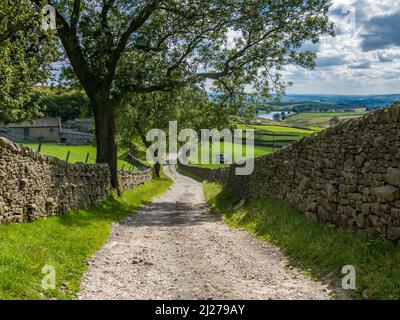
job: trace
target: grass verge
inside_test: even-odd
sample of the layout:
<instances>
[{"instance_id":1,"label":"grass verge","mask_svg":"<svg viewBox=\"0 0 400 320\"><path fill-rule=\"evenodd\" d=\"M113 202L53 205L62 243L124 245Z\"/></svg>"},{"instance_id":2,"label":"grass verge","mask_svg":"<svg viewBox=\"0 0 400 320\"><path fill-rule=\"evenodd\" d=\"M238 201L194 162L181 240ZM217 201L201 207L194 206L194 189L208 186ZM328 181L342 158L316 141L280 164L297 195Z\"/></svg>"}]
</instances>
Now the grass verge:
<instances>
[{"instance_id":1,"label":"grass verge","mask_svg":"<svg viewBox=\"0 0 400 320\"><path fill-rule=\"evenodd\" d=\"M87 267L86 263L88 258L100 248L107 240L110 234L112 223L134 213L147 202L166 191L173 182L167 178L163 177L143 185L126 193L120 198L110 196L98 206L93 208L50 218L38 220L32 223L0 225L0 299L73 299L79 291L80 280ZM42 268L46 265L54 266L56 273L56 289L46 291L42 289L41 284L43 277Z\"/></svg>"},{"instance_id":2,"label":"grass verge","mask_svg":"<svg viewBox=\"0 0 400 320\"><path fill-rule=\"evenodd\" d=\"M362 236L331 226L311 221L288 203L269 198L253 201L236 210L233 209L239 200L223 190L219 184L204 182L204 188L206 199L213 209L224 216L226 222L231 226L243 228L255 234L259 239L267 241L282 248L289 259L291 264L304 270L313 277L320 279L326 277L340 284L341 278L345 276L341 274L342 267L348 265L354 266L356 270L356 290L350 292L350 296L355 299L369 298L374 299L400 299L400 248L390 242L379 239L369 240Z\"/></svg>"}]
</instances>

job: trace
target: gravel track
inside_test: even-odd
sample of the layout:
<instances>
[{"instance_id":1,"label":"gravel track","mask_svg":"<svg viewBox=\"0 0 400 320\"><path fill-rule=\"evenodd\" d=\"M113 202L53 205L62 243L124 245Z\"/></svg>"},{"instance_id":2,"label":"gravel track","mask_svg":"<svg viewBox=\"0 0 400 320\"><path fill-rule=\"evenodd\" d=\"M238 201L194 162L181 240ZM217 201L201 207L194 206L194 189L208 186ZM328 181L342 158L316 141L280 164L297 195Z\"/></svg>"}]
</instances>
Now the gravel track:
<instances>
[{"instance_id":1,"label":"gravel track","mask_svg":"<svg viewBox=\"0 0 400 320\"><path fill-rule=\"evenodd\" d=\"M89 268L84 276L79 299L261 299L329 299L329 290L326 285L308 278L298 270L290 267L286 258L278 247L257 240L246 231L230 228L218 217L211 213L205 202L201 183L177 173L173 166L166 166L163 171L175 181L167 193L140 209L137 214L113 225L111 237L106 245L95 254L89 262Z\"/></svg>"}]
</instances>

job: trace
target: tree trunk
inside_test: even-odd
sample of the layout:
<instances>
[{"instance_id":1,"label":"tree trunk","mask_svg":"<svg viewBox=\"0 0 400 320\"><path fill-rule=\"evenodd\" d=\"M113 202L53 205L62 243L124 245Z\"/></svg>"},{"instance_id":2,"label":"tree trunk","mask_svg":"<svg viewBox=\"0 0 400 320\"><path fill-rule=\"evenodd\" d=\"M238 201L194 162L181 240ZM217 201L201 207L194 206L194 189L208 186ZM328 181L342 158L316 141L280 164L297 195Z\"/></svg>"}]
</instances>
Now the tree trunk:
<instances>
[{"instance_id":1,"label":"tree trunk","mask_svg":"<svg viewBox=\"0 0 400 320\"><path fill-rule=\"evenodd\" d=\"M108 164L110 168L111 186L118 191L119 195L120 193L119 182L118 178L117 155L116 132L116 127L114 113L114 108L107 106L104 105L100 106L94 106L95 121L96 127L97 153L96 163L104 163Z\"/></svg>"},{"instance_id":2,"label":"tree trunk","mask_svg":"<svg viewBox=\"0 0 400 320\"><path fill-rule=\"evenodd\" d=\"M138 132L139 132L140 139L141 137L142 142L146 148L149 148L151 146L151 142L147 141L146 136L139 128Z\"/></svg>"}]
</instances>

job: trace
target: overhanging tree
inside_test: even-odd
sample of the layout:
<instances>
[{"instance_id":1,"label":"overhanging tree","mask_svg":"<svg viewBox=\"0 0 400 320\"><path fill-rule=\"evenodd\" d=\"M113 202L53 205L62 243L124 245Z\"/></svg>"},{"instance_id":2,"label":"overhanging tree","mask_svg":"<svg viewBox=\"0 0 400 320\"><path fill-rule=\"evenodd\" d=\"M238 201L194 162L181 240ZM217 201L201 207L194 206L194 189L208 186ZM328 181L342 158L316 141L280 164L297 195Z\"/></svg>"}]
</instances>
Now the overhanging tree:
<instances>
[{"instance_id":1,"label":"overhanging tree","mask_svg":"<svg viewBox=\"0 0 400 320\"><path fill-rule=\"evenodd\" d=\"M50 74L51 63L56 57L56 52L52 35L41 30L41 18L40 10L28 0L2 0L0 3L0 122L5 122L18 121L32 117L37 114L37 109L34 104L30 103L32 96L31 86L40 82L45 82ZM29 108L26 106L30 104Z\"/></svg>"},{"instance_id":2,"label":"overhanging tree","mask_svg":"<svg viewBox=\"0 0 400 320\"><path fill-rule=\"evenodd\" d=\"M62 0L45 2L55 6L57 17L57 32L73 70L87 94L94 109L97 141L97 161L110 164L112 186L118 189L115 111L119 109L127 95L133 93L146 93L172 90L197 83L202 83L207 79L214 80L217 88L231 95L249 85L264 92L269 88L283 86L279 76L281 66L292 63L308 68L314 67L314 55L309 52L300 52L299 48L307 40L317 42L320 35L332 33L332 27L329 23L327 16L331 1L326 0L121 0ZM43 1L31 0L36 4L43 5Z\"/></svg>"}]
</instances>

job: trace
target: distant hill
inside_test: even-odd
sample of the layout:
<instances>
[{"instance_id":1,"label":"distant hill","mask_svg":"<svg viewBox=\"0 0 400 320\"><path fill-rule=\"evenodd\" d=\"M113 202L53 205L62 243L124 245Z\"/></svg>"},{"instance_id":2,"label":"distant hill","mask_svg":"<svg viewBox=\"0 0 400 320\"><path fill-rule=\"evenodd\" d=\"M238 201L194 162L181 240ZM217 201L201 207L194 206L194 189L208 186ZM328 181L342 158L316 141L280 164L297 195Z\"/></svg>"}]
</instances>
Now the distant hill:
<instances>
[{"instance_id":1,"label":"distant hill","mask_svg":"<svg viewBox=\"0 0 400 320\"><path fill-rule=\"evenodd\" d=\"M282 98L280 102L289 102L293 103L298 102L315 102L332 104L353 106L376 107L382 106L383 107L394 103L400 101L400 94L392 94L388 95L287 95Z\"/></svg>"},{"instance_id":2,"label":"distant hill","mask_svg":"<svg viewBox=\"0 0 400 320\"><path fill-rule=\"evenodd\" d=\"M297 94L287 94L281 98L279 102L272 102L265 101L265 105L262 101L259 107L264 107L269 104L272 104L278 106L288 106L296 104L305 105L303 104L329 106L333 107L337 106L344 107L384 107L400 101L400 94L380 95L313 95L309 94L305 95ZM219 93L209 92L210 100L215 100Z\"/></svg>"}]
</instances>

